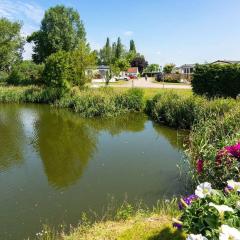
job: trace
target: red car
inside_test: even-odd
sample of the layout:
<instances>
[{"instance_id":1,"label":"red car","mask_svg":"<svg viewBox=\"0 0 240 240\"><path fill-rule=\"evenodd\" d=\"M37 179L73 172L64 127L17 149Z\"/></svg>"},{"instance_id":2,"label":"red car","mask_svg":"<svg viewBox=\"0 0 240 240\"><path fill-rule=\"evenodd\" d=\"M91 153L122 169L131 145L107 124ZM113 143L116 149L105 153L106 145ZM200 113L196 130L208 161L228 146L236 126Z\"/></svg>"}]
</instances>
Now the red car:
<instances>
[{"instance_id":1,"label":"red car","mask_svg":"<svg viewBox=\"0 0 240 240\"><path fill-rule=\"evenodd\" d=\"M129 78L132 79L137 79L137 77L132 75L130 75Z\"/></svg>"}]
</instances>

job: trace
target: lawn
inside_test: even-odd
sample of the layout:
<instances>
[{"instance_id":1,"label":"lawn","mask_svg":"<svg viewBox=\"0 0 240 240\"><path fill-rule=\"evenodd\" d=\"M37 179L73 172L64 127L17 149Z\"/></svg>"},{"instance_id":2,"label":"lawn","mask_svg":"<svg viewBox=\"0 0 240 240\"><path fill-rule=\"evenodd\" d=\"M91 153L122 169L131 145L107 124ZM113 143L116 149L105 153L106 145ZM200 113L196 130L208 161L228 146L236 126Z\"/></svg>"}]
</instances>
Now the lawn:
<instances>
[{"instance_id":1,"label":"lawn","mask_svg":"<svg viewBox=\"0 0 240 240\"><path fill-rule=\"evenodd\" d=\"M84 230L76 229L73 233L68 236L63 237L64 240L126 240L183 240L186 238L183 233L179 232L175 229L172 226L171 220L169 216L158 216L156 215L149 218L136 217L126 221L118 221L120 222L113 221L109 221L102 223L96 223L91 227Z\"/></svg>"},{"instance_id":2,"label":"lawn","mask_svg":"<svg viewBox=\"0 0 240 240\"><path fill-rule=\"evenodd\" d=\"M173 92L178 94L182 96L189 96L193 94L191 89L163 89L149 88L145 88L143 89L144 93L144 97L145 99L149 99L155 96L156 94L160 93L169 92ZM126 91L130 88L114 88L114 91Z\"/></svg>"}]
</instances>

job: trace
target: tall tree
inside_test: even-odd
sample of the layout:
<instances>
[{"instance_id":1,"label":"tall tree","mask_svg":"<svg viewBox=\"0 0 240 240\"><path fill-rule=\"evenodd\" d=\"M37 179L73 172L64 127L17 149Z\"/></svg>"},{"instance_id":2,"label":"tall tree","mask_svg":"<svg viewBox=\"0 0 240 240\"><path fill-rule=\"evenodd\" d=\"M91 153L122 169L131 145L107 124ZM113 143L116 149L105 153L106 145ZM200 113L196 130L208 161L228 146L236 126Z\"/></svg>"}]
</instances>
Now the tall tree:
<instances>
[{"instance_id":1,"label":"tall tree","mask_svg":"<svg viewBox=\"0 0 240 240\"><path fill-rule=\"evenodd\" d=\"M16 62L20 60L22 56L23 46L24 41L23 40L20 33L21 28L21 24L17 22L12 22L5 18L1 18L0 21L0 71L4 71L9 72L11 68Z\"/></svg>"},{"instance_id":2,"label":"tall tree","mask_svg":"<svg viewBox=\"0 0 240 240\"><path fill-rule=\"evenodd\" d=\"M101 64L108 65L110 65L112 61L112 51L109 38L108 37L105 45L103 48L103 49L100 50L100 60Z\"/></svg>"},{"instance_id":3,"label":"tall tree","mask_svg":"<svg viewBox=\"0 0 240 240\"><path fill-rule=\"evenodd\" d=\"M114 62L116 57L116 52L117 46L116 42L113 42L112 47L112 55L111 53L112 57L112 62Z\"/></svg>"},{"instance_id":4,"label":"tall tree","mask_svg":"<svg viewBox=\"0 0 240 240\"><path fill-rule=\"evenodd\" d=\"M122 45L120 37L118 37L116 49L116 59L120 59L122 57L123 53L123 45Z\"/></svg>"},{"instance_id":5,"label":"tall tree","mask_svg":"<svg viewBox=\"0 0 240 240\"><path fill-rule=\"evenodd\" d=\"M134 40L130 40L130 52L137 53L135 44Z\"/></svg>"},{"instance_id":6,"label":"tall tree","mask_svg":"<svg viewBox=\"0 0 240 240\"><path fill-rule=\"evenodd\" d=\"M175 64L171 63L170 64L166 64L163 69L163 72L166 74L171 74L174 68L175 68Z\"/></svg>"},{"instance_id":7,"label":"tall tree","mask_svg":"<svg viewBox=\"0 0 240 240\"><path fill-rule=\"evenodd\" d=\"M145 70L145 72L156 72L160 70L160 68L159 64L152 64L148 65L148 66Z\"/></svg>"},{"instance_id":8,"label":"tall tree","mask_svg":"<svg viewBox=\"0 0 240 240\"><path fill-rule=\"evenodd\" d=\"M148 62L146 61L144 56L136 56L131 62L131 66L134 67L138 67L139 72L142 73L144 69L148 66Z\"/></svg>"},{"instance_id":9,"label":"tall tree","mask_svg":"<svg viewBox=\"0 0 240 240\"><path fill-rule=\"evenodd\" d=\"M41 23L40 30L34 33L26 39L29 42L33 42L35 45L33 49L34 53L33 56L33 60L37 63L41 63L51 54L61 50L68 51L74 50L78 45L81 40L85 41L86 34L83 23L80 19L80 16L78 12L72 8L67 8L62 5L58 5L53 7L46 11L43 19Z\"/></svg>"}]
</instances>

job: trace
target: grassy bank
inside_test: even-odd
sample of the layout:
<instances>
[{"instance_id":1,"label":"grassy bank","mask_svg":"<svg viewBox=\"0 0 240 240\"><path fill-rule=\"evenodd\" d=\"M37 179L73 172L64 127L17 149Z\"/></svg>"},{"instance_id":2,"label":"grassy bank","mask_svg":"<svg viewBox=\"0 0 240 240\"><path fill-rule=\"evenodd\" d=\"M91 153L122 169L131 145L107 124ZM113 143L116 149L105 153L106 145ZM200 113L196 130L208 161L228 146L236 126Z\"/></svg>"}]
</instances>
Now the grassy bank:
<instances>
[{"instance_id":1,"label":"grassy bank","mask_svg":"<svg viewBox=\"0 0 240 240\"><path fill-rule=\"evenodd\" d=\"M202 97L192 96L181 96L171 92L172 93L158 94L152 99L147 102L146 111L155 121L172 127L179 128L190 129L190 134L189 143L186 151L191 171L190 174L195 181L195 183L205 182L206 181L211 182L214 187L221 187L227 180L232 179L238 180L240 176L238 163L235 165L230 167L228 163L234 160L229 160L227 155L222 165L216 164L216 159L220 151L221 151L227 146L231 146L237 144L240 138L240 101L233 99L225 99L221 98L210 100Z\"/></svg>"},{"instance_id":2,"label":"grassy bank","mask_svg":"<svg viewBox=\"0 0 240 240\"><path fill-rule=\"evenodd\" d=\"M44 88L32 86L28 87L0 87L0 103L48 103L61 108L69 108L76 112L81 116L86 117L106 117L115 116L127 112L135 112L142 111L144 107L143 91L139 89L130 89L126 91L119 92L114 90L110 88L92 89L86 89L80 90L77 88L73 89L69 92L65 93L60 93L57 89L49 88Z\"/></svg>"},{"instance_id":3,"label":"grassy bank","mask_svg":"<svg viewBox=\"0 0 240 240\"><path fill-rule=\"evenodd\" d=\"M159 239L164 240L184 240L186 235L172 227L172 218L177 216L181 213L177 209L177 205L175 199L170 202L160 202L151 210L140 207L135 208L128 204L123 204L110 218L96 222L91 223L90 224L85 215L80 223L79 227L73 228L67 235L64 231L56 232L46 226L37 238L39 240L109 240L155 240Z\"/></svg>"}]
</instances>

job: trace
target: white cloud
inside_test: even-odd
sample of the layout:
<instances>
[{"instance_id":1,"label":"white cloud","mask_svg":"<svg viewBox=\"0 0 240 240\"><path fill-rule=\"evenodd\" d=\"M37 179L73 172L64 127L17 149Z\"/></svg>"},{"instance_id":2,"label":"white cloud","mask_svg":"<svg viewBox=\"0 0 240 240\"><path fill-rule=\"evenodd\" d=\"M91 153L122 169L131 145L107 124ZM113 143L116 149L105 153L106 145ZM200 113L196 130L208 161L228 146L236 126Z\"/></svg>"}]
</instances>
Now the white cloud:
<instances>
[{"instance_id":1,"label":"white cloud","mask_svg":"<svg viewBox=\"0 0 240 240\"><path fill-rule=\"evenodd\" d=\"M125 31L124 34L125 36L129 37L133 35L133 32L131 31Z\"/></svg>"},{"instance_id":2,"label":"white cloud","mask_svg":"<svg viewBox=\"0 0 240 240\"><path fill-rule=\"evenodd\" d=\"M41 20L42 19L44 14L44 10L42 7L35 3L26 3L22 1L0 0L0 16L8 18L12 20L18 20L26 22L33 24L39 25Z\"/></svg>"}]
</instances>

